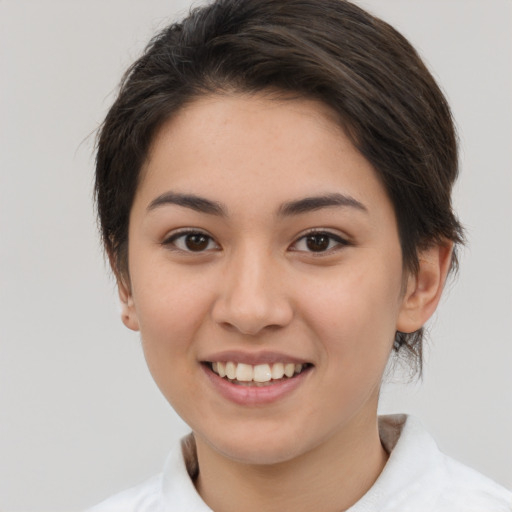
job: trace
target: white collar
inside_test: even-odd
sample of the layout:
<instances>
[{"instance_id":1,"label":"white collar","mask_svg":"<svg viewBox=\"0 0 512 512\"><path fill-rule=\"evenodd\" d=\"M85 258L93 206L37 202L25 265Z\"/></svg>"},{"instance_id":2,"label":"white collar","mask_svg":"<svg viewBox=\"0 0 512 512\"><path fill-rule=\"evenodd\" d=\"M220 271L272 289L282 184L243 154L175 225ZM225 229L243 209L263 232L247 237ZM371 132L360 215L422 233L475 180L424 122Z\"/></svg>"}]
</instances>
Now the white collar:
<instances>
[{"instance_id":1,"label":"white collar","mask_svg":"<svg viewBox=\"0 0 512 512\"><path fill-rule=\"evenodd\" d=\"M425 430L418 419L404 415L379 416L379 432L383 446L390 455L385 467L378 479L368 492L346 512L484 512L512 511L512 494L487 478L446 456L439 451L435 442ZM189 459L188 465L193 474L195 460L194 445L190 443L190 438L184 438L182 445L171 452L166 464L162 478L161 511L171 510L191 512L212 512L198 494L187 469L185 458ZM187 453L184 457L182 446Z\"/></svg>"}]
</instances>

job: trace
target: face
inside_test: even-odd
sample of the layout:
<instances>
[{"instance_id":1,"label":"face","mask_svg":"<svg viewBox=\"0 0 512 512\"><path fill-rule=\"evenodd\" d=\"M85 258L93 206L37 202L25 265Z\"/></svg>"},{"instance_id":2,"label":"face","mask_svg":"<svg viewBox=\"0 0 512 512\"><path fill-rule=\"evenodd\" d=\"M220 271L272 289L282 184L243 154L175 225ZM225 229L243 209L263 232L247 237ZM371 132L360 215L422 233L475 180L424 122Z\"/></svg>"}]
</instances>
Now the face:
<instances>
[{"instance_id":1,"label":"face","mask_svg":"<svg viewBox=\"0 0 512 512\"><path fill-rule=\"evenodd\" d=\"M194 431L198 441L224 457L247 462L268 463L290 460L348 433L353 426L375 421L379 387L403 307L401 253L394 210L371 165L364 159L332 119L327 108L315 101L234 95L205 97L194 102L162 127L153 143L132 208L129 231L129 287L121 284L121 297L125 304L125 324L141 331L144 352L152 375L166 398Z\"/></svg>"}]
</instances>

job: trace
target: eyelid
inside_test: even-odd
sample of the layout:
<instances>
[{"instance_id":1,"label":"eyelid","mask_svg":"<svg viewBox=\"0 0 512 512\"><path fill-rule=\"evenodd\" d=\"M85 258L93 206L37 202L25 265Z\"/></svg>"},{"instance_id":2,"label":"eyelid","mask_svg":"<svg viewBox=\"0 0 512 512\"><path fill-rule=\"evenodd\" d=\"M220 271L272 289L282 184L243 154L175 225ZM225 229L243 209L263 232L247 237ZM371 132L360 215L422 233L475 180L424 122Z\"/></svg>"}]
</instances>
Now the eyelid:
<instances>
[{"instance_id":1,"label":"eyelid","mask_svg":"<svg viewBox=\"0 0 512 512\"><path fill-rule=\"evenodd\" d=\"M350 246L351 242L348 238L327 228L314 228L306 231L297 236L294 242L290 245L289 250L296 252L301 252L316 256L323 256L331 254L344 247ZM215 246L214 250L222 249L213 236L203 229L187 227L177 229L166 235L160 244L172 250L180 251L184 253L196 254L200 254L212 251L212 248L207 248L199 251L195 251L179 247L175 244L176 240L189 235L197 234L206 236L209 240L209 244L213 242ZM324 251L315 251L298 249L294 248L299 242L312 235L323 235L336 242L336 246L329 248Z\"/></svg>"},{"instance_id":2,"label":"eyelid","mask_svg":"<svg viewBox=\"0 0 512 512\"><path fill-rule=\"evenodd\" d=\"M179 228L166 235L162 241L161 245L171 250L181 251L182 253L199 254L209 252L213 249L206 249L202 251L195 251L184 249L177 247L175 243L179 238L184 237L188 235L203 235L209 238L211 243L212 241L216 246L214 250L218 250L221 248L214 238L214 237L204 230L199 228Z\"/></svg>"},{"instance_id":3,"label":"eyelid","mask_svg":"<svg viewBox=\"0 0 512 512\"><path fill-rule=\"evenodd\" d=\"M325 228L314 228L302 233L301 233L291 245L290 248L293 251L306 253L318 257L329 255L345 247L352 245L348 237L346 237L338 233L334 233L332 230ZM324 235L338 243L335 247L322 251L311 251L295 249L293 247L306 238L313 235Z\"/></svg>"}]
</instances>

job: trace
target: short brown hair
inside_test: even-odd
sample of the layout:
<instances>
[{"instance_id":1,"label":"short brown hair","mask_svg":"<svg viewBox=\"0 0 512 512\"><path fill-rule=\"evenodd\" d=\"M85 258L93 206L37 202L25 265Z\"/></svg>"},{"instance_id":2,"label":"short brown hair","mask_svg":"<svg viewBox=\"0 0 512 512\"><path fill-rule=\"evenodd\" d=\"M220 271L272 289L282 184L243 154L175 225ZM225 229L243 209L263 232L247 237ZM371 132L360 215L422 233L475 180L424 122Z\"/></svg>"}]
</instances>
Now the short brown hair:
<instances>
[{"instance_id":1,"label":"short brown hair","mask_svg":"<svg viewBox=\"0 0 512 512\"><path fill-rule=\"evenodd\" d=\"M405 271L414 272L418 269L418 251L432 244L452 241L455 245L464 241L462 228L452 210L451 191L458 172L457 139L449 106L439 87L411 44L391 26L348 1L340 0L219 0L194 10L182 21L171 25L153 38L143 54L125 74L118 97L108 113L99 133L97 149L95 193L103 241L117 274L127 274L127 253L129 216L143 164L155 135L161 125L187 104L204 95L234 92L257 92L271 89L319 100L334 110L352 142L374 167L393 204L397 220ZM421 366L423 329L412 333L396 333L394 347L397 352L402 348ZM456 253L454 249L452 267L456 265Z\"/></svg>"}]
</instances>

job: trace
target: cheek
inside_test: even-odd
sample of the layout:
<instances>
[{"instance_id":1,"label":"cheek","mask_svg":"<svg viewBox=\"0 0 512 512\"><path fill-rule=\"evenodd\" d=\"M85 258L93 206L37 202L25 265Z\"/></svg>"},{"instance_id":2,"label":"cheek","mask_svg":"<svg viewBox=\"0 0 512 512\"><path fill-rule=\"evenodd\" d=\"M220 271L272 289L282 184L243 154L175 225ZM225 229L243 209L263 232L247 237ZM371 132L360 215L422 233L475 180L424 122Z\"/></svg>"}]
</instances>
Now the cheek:
<instances>
[{"instance_id":1,"label":"cheek","mask_svg":"<svg viewBox=\"0 0 512 512\"><path fill-rule=\"evenodd\" d=\"M340 272L323 285L316 283L310 283L310 292L302 303L309 324L323 344L324 349L330 360L349 361L356 358L369 363L374 359L379 361L386 360L393 341L399 309L399 301L401 281L401 270L375 264L359 267L352 267L349 273Z\"/></svg>"},{"instance_id":2,"label":"cheek","mask_svg":"<svg viewBox=\"0 0 512 512\"><path fill-rule=\"evenodd\" d=\"M150 271L137 274L138 281L133 282L134 300L145 354L152 371L155 365L162 366L171 363L176 356L185 354L191 357L192 341L196 332L200 328L209 309L211 300L211 294L205 286L204 280L172 271L164 265L160 267L149 265Z\"/></svg>"},{"instance_id":3,"label":"cheek","mask_svg":"<svg viewBox=\"0 0 512 512\"><path fill-rule=\"evenodd\" d=\"M149 370L155 382L163 394L179 414L187 410L188 401L197 402L201 399L200 392L191 372L198 367L195 339L207 313L209 304L206 289L182 284L187 279L178 279L176 275L167 275L166 279L150 282L150 275L142 288L134 289L136 299L135 303L139 321L143 352ZM185 382L189 393L184 395L182 389Z\"/></svg>"},{"instance_id":4,"label":"cheek","mask_svg":"<svg viewBox=\"0 0 512 512\"><path fill-rule=\"evenodd\" d=\"M359 410L363 404L377 402L382 378L391 350L395 331L400 280L396 283L386 277L378 279L382 274L362 270L352 272L346 276L331 280L330 287L320 287L313 293L304 309L308 311L307 326L314 337L319 340L320 354L321 379L325 388L339 390L332 397L328 407L336 421L345 421L347 416ZM322 414L323 401L316 404L318 414Z\"/></svg>"}]
</instances>

